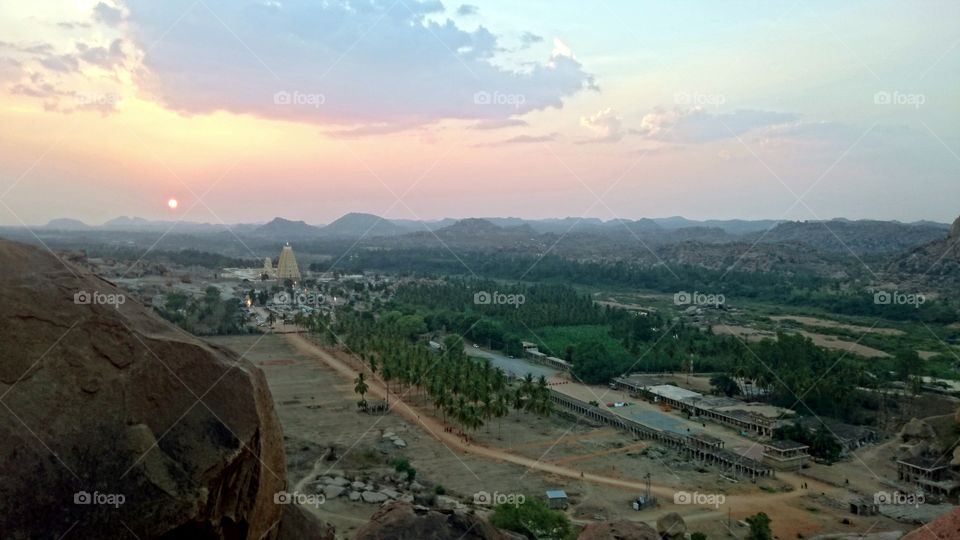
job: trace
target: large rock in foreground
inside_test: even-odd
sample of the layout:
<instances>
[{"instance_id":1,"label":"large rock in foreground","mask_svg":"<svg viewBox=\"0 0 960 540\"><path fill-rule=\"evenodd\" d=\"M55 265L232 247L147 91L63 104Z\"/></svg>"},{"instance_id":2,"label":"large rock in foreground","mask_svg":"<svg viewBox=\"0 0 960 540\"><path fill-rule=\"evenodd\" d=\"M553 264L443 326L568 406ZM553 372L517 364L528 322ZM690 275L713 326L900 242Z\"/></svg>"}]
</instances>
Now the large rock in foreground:
<instances>
[{"instance_id":1,"label":"large rock in foreground","mask_svg":"<svg viewBox=\"0 0 960 540\"><path fill-rule=\"evenodd\" d=\"M0 344L0 529L4 538L60 538L119 538L131 533L140 538L274 538L284 506L274 504L274 494L285 488L285 462L281 433L263 373L231 352L206 343L174 327L130 299L110 283L37 248L0 239Z\"/></svg>"},{"instance_id":2,"label":"large rock in foreground","mask_svg":"<svg viewBox=\"0 0 960 540\"><path fill-rule=\"evenodd\" d=\"M498 529L477 516L458 511L433 509L402 502L393 502L382 507L371 517L370 522L358 531L355 540L512 540L516 539L523 540L523 536Z\"/></svg>"},{"instance_id":3,"label":"large rock in foreground","mask_svg":"<svg viewBox=\"0 0 960 540\"><path fill-rule=\"evenodd\" d=\"M619 521L600 522L588 524L578 535L577 540L659 540L660 538L656 530L642 522L637 522L623 520Z\"/></svg>"}]
</instances>

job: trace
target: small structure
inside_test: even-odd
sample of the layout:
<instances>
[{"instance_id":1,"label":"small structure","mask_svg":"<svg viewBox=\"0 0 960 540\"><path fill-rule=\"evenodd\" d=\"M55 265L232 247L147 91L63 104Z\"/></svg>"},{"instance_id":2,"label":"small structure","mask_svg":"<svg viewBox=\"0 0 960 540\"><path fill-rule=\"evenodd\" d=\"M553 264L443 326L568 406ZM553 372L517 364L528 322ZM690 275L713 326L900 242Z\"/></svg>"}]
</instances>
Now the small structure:
<instances>
[{"instance_id":1,"label":"small structure","mask_svg":"<svg viewBox=\"0 0 960 540\"><path fill-rule=\"evenodd\" d=\"M875 516L879 514L879 505L872 501L861 499L855 499L850 501L849 506L850 512L855 515L866 516Z\"/></svg>"},{"instance_id":2,"label":"small structure","mask_svg":"<svg viewBox=\"0 0 960 540\"><path fill-rule=\"evenodd\" d=\"M548 506L552 509L565 509L568 504L568 497L564 490L547 490L546 495Z\"/></svg>"},{"instance_id":3,"label":"small structure","mask_svg":"<svg viewBox=\"0 0 960 540\"><path fill-rule=\"evenodd\" d=\"M902 481L908 482L919 487L925 492L949 497L960 491L960 483L949 477L950 467L949 462L927 457L916 457L897 460L898 472L898 478Z\"/></svg>"},{"instance_id":4,"label":"small structure","mask_svg":"<svg viewBox=\"0 0 960 540\"><path fill-rule=\"evenodd\" d=\"M778 470L785 471L798 471L806 464L810 457L808 451L810 446L791 440L776 440L763 444L762 461L765 463L772 466Z\"/></svg>"},{"instance_id":5,"label":"small structure","mask_svg":"<svg viewBox=\"0 0 960 540\"><path fill-rule=\"evenodd\" d=\"M389 406L387 402L383 400L372 400L367 402L366 408L363 411L369 414L380 415L386 414L389 410Z\"/></svg>"}]
</instances>

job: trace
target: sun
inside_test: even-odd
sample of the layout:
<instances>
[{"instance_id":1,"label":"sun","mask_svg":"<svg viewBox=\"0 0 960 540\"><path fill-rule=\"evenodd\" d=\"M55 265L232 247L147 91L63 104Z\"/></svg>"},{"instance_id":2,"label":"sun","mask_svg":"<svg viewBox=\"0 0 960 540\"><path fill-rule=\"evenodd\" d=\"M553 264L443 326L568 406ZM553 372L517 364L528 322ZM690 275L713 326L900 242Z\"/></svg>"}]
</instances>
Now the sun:
<instances>
[{"instance_id":1,"label":"sun","mask_svg":"<svg viewBox=\"0 0 960 540\"><path fill-rule=\"evenodd\" d=\"M171 209L175 209L177 208L179 204L176 198L170 198L167 203L168 207Z\"/></svg>"}]
</instances>

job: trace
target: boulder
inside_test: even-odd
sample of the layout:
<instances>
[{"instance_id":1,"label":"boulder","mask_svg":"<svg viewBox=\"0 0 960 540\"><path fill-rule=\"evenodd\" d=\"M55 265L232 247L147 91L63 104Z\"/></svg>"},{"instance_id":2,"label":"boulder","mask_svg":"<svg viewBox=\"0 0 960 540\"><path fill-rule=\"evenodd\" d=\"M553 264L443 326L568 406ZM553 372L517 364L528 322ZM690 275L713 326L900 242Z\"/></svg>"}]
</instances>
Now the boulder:
<instances>
[{"instance_id":1,"label":"boulder","mask_svg":"<svg viewBox=\"0 0 960 540\"><path fill-rule=\"evenodd\" d=\"M523 540L524 537L511 532L498 529L479 517L465 513L437 510L401 502L391 502L377 510L371 517L369 522L358 531L355 540L443 540L450 539L473 540Z\"/></svg>"},{"instance_id":2,"label":"boulder","mask_svg":"<svg viewBox=\"0 0 960 540\"><path fill-rule=\"evenodd\" d=\"M350 485L353 489L357 490L364 489L365 485L367 485L363 482L359 481L355 481L350 484Z\"/></svg>"},{"instance_id":3,"label":"boulder","mask_svg":"<svg viewBox=\"0 0 960 540\"><path fill-rule=\"evenodd\" d=\"M657 520L657 532L662 539L667 540L682 540L687 532L686 524L681 516L676 511L663 516Z\"/></svg>"},{"instance_id":4,"label":"boulder","mask_svg":"<svg viewBox=\"0 0 960 540\"><path fill-rule=\"evenodd\" d=\"M332 482L330 482L334 485L341 486L347 486L351 484L351 483L347 478L340 476L335 478L334 478Z\"/></svg>"},{"instance_id":5,"label":"boulder","mask_svg":"<svg viewBox=\"0 0 960 540\"><path fill-rule=\"evenodd\" d=\"M462 509L466 507L457 500L451 497L443 495L437 495L434 500L434 503L436 507L442 510L453 510Z\"/></svg>"},{"instance_id":6,"label":"boulder","mask_svg":"<svg viewBox=\"0 0 960 540\"><path fill-rule=\"evenodd\" d=\"M922 420L914 418L904 425L899 435L900 439L904 442L910 442L920 440L929 441L936 440L936 434L932 427Z\"/></svg>"},{"instance_id":7,"label":"boulder","mask_svg":"<svg viewBox=\"0 0 960 540\"><path fill-rule=\"evenodd\" d=\"M385 495L391 499L396 499L400 496L399 492L393 489L387 488L385 488L380 490L380 494L381 493Z\"/></svg>"},{"instance_id":8,"label":"boulder","mask_svg":"<svg viewBox=\"0 0 960 540\"><path fill-rule=\"evenodd\" d=\"M361 499L361 492L355 491L351 491L348 495L348 499L353 502L359 502Z\"/></svg>"},{"instance_id":9,"label":"boulder","mask_svg":"<svg viewBox=\"0 0 960 540\"><path fill-rule=\"evenodd\" d=\"M656 530L641 522L621 520L587 524L578 536L576 540L657 540L660 538Z\"/></svg>"},{"instance_id":10,"label":"boulder","mask_svg":"<svg viewBox=\"0 0 960 540\"><path fill-rule=\"evenodd\" d=\"M335 540L335 530L331 525L323 523L302 507L297 505L286 505L284 509L283 515L278 528L277 540Z\"/></svg>"},{"instance_id":11,"label":"boulder","mask_svg":"<svg viewBox=\"0 0 960 540\"><path fill-rule=\"evenodd\" d=\"M168 323L115 286L81 267L38 248L0 239L0 341L3 345L0 380L5 390L0 425L0 500L18 502L0 507L0 527L4 537L31 538L70 535L74 537L119 537L131 533L141 538L275 538L285 505L274 504L274 494L286 488L284 450L280 426L263 372L230 350L197 339Z\"/></svg>"},{"instance_id":12,"label":"boulder","mask_svg":"<svg viewBox=\"0 0 960 540\"><path fill-rule=\"evenodd\" d=\"M361 495L363 502L372 504L376 504L384 502L388 500L388 496L382 493L370 491L364 491Z\"/></svg>"},{"instance_id":13,"label":"boulder","mask_svg":"<svg viewBox=\"0 0 960 540\"><path fill-rule=\"evenodd\" d=\"M345 492L346 488L342 486L334 485L328 485L323 488L323 494L326 499L334 499L338 497Z\"/></svg>"}]
</instances>

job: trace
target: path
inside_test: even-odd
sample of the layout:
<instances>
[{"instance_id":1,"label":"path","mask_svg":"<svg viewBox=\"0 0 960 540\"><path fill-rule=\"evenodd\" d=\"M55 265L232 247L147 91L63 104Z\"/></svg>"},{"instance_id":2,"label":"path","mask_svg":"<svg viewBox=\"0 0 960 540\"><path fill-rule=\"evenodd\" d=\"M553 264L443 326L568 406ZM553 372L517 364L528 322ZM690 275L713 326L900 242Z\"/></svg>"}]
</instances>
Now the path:
<instances>
[{"instance_id":1,"label":"path","mask_svg":"<svg viewBox=\"0 0 960 540\"><path fill-rule=\"evenodd\" d=\"M576 480L619 488L638 494L647 490L644 481L605 476L537 460L498 449L466 442L454 433L446 432L443 423L428 412L411 406L398 397L397 392L390 392L391 410L419 426L450 449L493 460L512 463L531 469ZM727 496L728 501L742 508L763 509L769 512L772 505L786 510L786 502L812 492L827 492L836 494L837 488L809 478L802 478L792 473L778 473L778 479L793 486L793 491L776 493L762 493ZM299 334L288 334L284 337L302 354L314 356L352 382L359 372L355 367L318 346ZM652 483L650 491L665 501L672 501L678 487ZM377 377L368 379L369 393L385 400L387 393L382 381ZM799 489L801 481L806 481L811 488L805 490Z\"/></svg>"}]
</instances>

